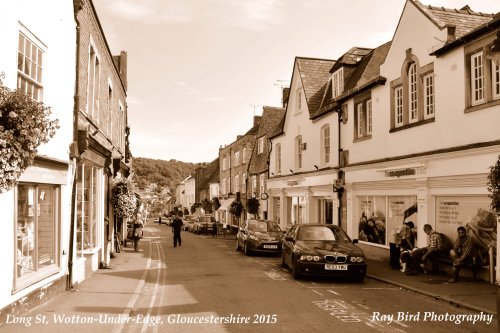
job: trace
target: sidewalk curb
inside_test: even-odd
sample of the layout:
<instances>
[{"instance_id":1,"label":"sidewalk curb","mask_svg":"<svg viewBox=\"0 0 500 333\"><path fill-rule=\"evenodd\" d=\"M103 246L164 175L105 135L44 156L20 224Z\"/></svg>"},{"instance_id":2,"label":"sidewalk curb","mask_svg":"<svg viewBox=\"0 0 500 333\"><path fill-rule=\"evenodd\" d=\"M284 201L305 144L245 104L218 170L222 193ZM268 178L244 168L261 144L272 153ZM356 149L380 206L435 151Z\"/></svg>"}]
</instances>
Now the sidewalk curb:
<instances>
[{"instance_id":1,"label":"sidewalk curb","mask_svg":"<svg viewBox=\"0 0 500 333\"><path fill-rule=\"evenodd\" d=\"M367 274L366 277L383 282L389 284L397 286L402 288L425 296L430 297L436 300L448 303L451 305L461 308L493 315L496 316L496 313L486 309L469 304L465 302L460 302L453 299L424 291L408 285L399 283L394 281L382 278L369 274Z\"/></svg>"}]
</instances>

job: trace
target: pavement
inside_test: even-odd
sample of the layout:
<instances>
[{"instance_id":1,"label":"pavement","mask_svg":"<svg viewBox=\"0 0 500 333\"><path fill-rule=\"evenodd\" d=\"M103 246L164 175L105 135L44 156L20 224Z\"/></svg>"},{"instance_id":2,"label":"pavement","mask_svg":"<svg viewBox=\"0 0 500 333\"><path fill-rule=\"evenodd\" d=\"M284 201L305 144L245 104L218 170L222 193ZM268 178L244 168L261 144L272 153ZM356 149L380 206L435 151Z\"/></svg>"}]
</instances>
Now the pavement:
<instances>
[{"instance_id":1,"label":"pavement","mask_svg":"<svg viewBox=\"0 0 500 333\"><path fill-rule=\"evenodd\" d=\"M64 292L38 307L30 311L25 317L32 317L34 323L37 316L47 316L48 320L47 327L51 332L63 332L68 330L62 325L55 323L53 318L57 314L63 314L68 316L85 313L89 316L98 317L103 314L108 314L112 316L121 315L125 316L130 315L145 283L146 276L151 267L151 240L146 237L141 241L141 249L139 253L134 252L131 246L123 248L111 261L110 268L97 270L92 276L84 281L73 290ZM377 280L449 303L455 306L475 311L496 315L496 298L497 286L482 280L475 280L463 278L457 283L448 283L449 276L442 274L421 274L417 276L408 276L397 270L392 270L388 263L369 259L367 277ZM0 332L12 332L19 333L32 331L34 325L30 326L15 324L6 324L0 327ZM209 237L216 242L235 241L235 233L227 233L216 238ZM93 331L97 333L109 331L114 326L110 325L97 325ZM73 333L86 331L85 325L73 325L71 329ZM114 331L119 332L115 327Z\"/></svg>"}]
</instances>

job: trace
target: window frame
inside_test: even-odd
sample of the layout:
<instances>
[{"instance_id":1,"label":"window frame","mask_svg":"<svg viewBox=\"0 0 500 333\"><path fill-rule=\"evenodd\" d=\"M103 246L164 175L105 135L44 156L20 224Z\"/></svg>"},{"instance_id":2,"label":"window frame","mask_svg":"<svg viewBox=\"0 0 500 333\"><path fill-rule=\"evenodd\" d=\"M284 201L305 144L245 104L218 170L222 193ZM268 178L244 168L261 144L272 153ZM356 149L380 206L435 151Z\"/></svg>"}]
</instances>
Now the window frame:
<instances>
[{"instance_id":1,"label":"window frame","mask_svg":"<svg viewBox=\"0 0 500 333\"><path fill-rule=\"evenodd\" d=\"M373 113L372 106L372 101L370 92L363 94L354 99L354 142L362 140L370 139L372 136L372 131L369 131L368 127L371 123L372 119L369 114L370 112Z\"/></svg>"},{"instance_id":2,"label":"window frame","mask_svg":"<svg viewBox=\"0 0 500 333\"><path fill-rule=\"evenodd\" d=\"M43 66L47 48L42 42L25 27L21 24L18 33L17 60L17 89L21 91L34 100L39 102L43 102L44 90L43 82L44 74L44 66ZM21 48L21 38L23 38L22 51ZM35 57L33 57L33 53L35 53Z\"/></svg>"},{"instance_id":3,"label":"window frame","mask_svg":"<svg viewBox=\"0 0 500 333\"><path fill-rule=\"evenodd\" d=\"M413 123L418 122L419 118L418 113L418 109L419 105L418 100L418 95L419 91L418 86L418 76L417 65L414 61L408 65L408 82L407 80L408 88L408 115L409 123Z\"/></svg>"},{"instance_id":4,"label":"window frame","mask_svg":"<svg viewBox=\"0 0 500 333\"><path fill-rule=\"evenodd\" d=\"M435 100L435 95L434 74L432 73L423 76L423 86L424 98L423 96L424 104L424 119L434 118Z\"/></svg>"},{"instance_id":5,"label":"window frame","mask_svg":"<svg viewBox=\"0 0 500 333\"><path fill-rule=\"evenodd\" d=\"M276 150L275 157L276 161L275 166L275 173L280 175L282 166L281 153L281 143L277 143L276 146Z\"/></svg>"},{"instance_id":6,"label":"window frame","mask_svg":"<svg viewBox=\"0 0 500 333\"><path fill-rule=\"evenodd\" d=\"M302 156L303 158L302 149L302 137L301 135L297 135L295 139L295 167L300 170L301 168L302 170L302 161L303 163Z\"/></svg>"},{"instance_id":7,"label":"window frame","mask_svg":"<svg viewBox=\"0 0 500 333\"><path fill-rule=\"evenodd\" d=\"M263 137L258 138L258 143L257 141L258 145L257 154L262 154L264 151L264 137L262 136Z\"/></svg>"},{"instance_id":8,"label":"window frame","mask_svg":"<svg viewBox=\"0 0 500 333\"><path fill-rule=\"evenodd\" d=\"M344 89L344 79L343 66L336 71L332 74L332 98L336 98L337 96L341 95Z\"/></svg>"},{"instance_id":9,"label":"window frame","mask_svg":"<svg viewBox=\"0 0 500 333\"><path fill-rule=\"evenodd\" d=\"M322 164L327 165L330 163L331 147L331 129L330 124L326 124L321 127L321 138L320 136L321 142L321 160Z\"/></svg>"},{"instance_id":10,"label":"window frame","mask_svg":"<svg viewBox=\"0 0 500 333\"><path fill-rule=\"evenodd\" d=\"M403 88L400 84L400 86L394 88L393 90L395 105L395 127L400 127L404 125L404 121L403 100Z\"/></svg>"}]
</instances>

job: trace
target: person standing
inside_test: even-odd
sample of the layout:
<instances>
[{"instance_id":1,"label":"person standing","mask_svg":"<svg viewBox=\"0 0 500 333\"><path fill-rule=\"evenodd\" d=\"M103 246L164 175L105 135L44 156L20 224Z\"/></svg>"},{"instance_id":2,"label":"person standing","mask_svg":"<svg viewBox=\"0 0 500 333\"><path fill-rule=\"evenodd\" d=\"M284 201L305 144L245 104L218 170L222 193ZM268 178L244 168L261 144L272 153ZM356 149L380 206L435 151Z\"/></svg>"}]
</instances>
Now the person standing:
<instances>
[{"instance_id":1,"label":"person standing","mask_svg":"<svg viewBox=\"0 0 500 333\"><path fill-rule=\"evenodd\" d=\"M474 259L474 244L471 237L467 233L465 227L459 226L457 229L458 236L455 242L452 250L450 250L450 256L453 263L452 278L447 282L452 283L457 282L459 277L459 272L462 266L468 264L472 264Z\"/></svg>"},{"instance_id":2,"label":"person standing","mask_svg":"<svg viewBox=\"0 0 500 333\"><path fill-rule=\"evenodd\" d=\"M133 237L134 243L134 248L135 252L139 252L139 242L140 240L143 236L143 225L139 218L134 222L133 229L133 233L134 239Z\"/></svg>"},{"instance_id":3,"label":"person standing","mask_svg":"<svg viewBox=\"0 0 500 333\"><path fill-rule=\"evenodd\" d=\"M390 257L389 264L393 270L400 270L401 268L400 262L401 252L401 247L402 241L406 236L406 235L413 226L413 222L410 221L403 224L395 226L391 232L389 237L390 253Z\"/></svg>"},{"instance_id":4,"label":"person standing","mask_svg":"<svg viewBox=\"0 0 500 333\"><path fill-rule=\"evenodd\" d=\"M161 215L159 215L158 222L160 226L162 223Z\"/></svg>"},{"instance_id":5,"label":"person standing","mask_svg":"<svg viewBox=\"0 0 500 333\"><path fill-rule=\"evenodd\" d=\"M180 217L178 216L176 216L173 221L172 223L173 243L174 247L178 246L177 245L181 246L181 231L183 224L183 223Z\"/></svg>"}]
</instances>

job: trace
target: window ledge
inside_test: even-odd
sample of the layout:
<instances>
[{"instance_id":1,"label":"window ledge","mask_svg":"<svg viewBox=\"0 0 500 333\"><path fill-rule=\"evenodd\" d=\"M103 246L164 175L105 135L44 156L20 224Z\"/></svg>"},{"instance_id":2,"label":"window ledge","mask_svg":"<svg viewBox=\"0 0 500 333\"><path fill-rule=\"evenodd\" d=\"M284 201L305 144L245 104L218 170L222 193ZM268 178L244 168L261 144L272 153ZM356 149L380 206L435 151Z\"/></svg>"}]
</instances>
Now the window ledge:
<instances>
[{"instance_id":1,"label":"window ledge","mask_svg":"<svg viewBox=\"0 0 500 333\"><path fill-rule=\"evenodd\" d=\"M414 123L408 124L398 127L393 128L389 130L389 133L397 132L400 131L415 127L435 122L435 118L430 118L428 119L422 120Z\"/></svg>"},{"instance_id":2,"label":"window ledge","mask_svg":"<svg viewBox=\"0 0 500 333\"><path fill-rule=\"evenodd\" d=\"M353 141L354 143L368 140L372 138L372 135L368 135L363 137L357 138L356 137Z\"/></svg>"},{"instance_id":3,"label":"window ledge","mask_svg":"<svg viewBox=\"0 0 500 333\"><path fill-rule=\"evenodd\" d=\"M464 111L464 113L468 113L480 110L498 105L500 105L500 99L495 99L497 100L494 100L486 102L476 105L467 107Z\"/></svg>"}]
</instances>

